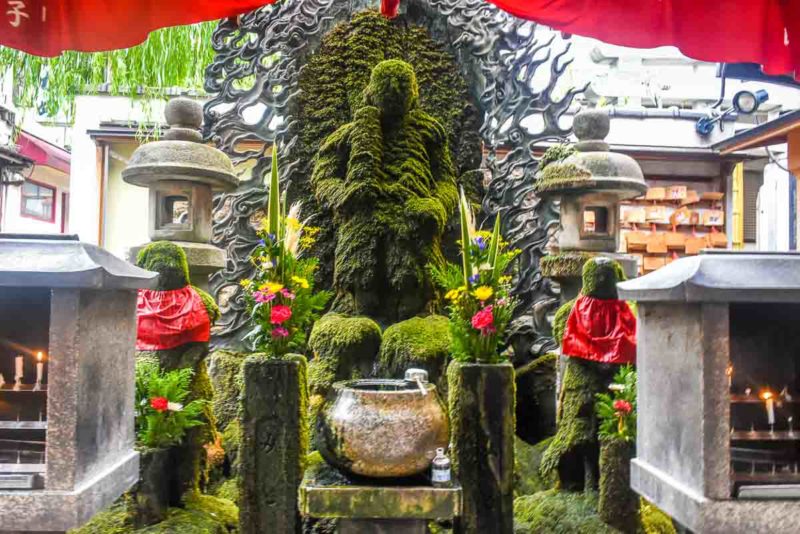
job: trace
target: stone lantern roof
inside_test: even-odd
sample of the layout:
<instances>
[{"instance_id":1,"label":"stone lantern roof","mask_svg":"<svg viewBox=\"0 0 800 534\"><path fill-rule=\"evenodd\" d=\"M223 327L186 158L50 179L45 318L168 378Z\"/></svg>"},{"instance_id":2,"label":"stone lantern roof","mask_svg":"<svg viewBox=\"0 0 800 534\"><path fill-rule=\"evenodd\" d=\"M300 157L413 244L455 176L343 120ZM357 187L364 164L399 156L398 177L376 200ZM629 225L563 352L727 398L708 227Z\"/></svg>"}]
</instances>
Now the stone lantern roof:
<instances>
[{"instance_id":1,"label":"stone lantern roof","mask_svg":"<svg viewBox=\"0 0 800 534\"><path fill-rule=\"evenodd\" d=\"M536 182L535 191L541 197L551 196L576 195L592 192L601 192L613 194L621 200L639 196L645 192L647 188L641 168L635 160L629 156L609 151L609 146L604 140L610 130L610 120L608 114L602 110L593 109L579 112L574 118L573 129L578 141L574 146L576 153L559 162L548 165Z\"/></svg>"},{"instance_id":2,"label":"stone lantern roof","mask_svg":"<svg viewBox=\"0 0 800 534\"><path fill-rule=\"evenodd\" d=\"M203 123L202 106L190 98L176 98L169 101L165 110L166 120L170 127L161 140L147 143L139 147L132 156L127 167L121 174L126 182L143 187L150 187L154 182L179 180L210 186L215 192L232 190L238 184L230 158L221 151L202 142L202 136L199 130Z\"/></svg>"}]
</instances>

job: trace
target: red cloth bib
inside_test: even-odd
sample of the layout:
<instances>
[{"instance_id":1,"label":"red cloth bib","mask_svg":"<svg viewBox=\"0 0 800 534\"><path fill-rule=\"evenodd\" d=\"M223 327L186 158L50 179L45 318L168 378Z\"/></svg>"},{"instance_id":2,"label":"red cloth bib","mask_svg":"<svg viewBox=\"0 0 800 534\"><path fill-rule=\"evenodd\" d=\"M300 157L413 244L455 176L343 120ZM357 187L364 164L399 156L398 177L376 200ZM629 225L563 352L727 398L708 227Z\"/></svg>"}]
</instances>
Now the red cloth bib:
<instances>
[{"instance_id":1,"label":"red cloth bib","mask_svg":"<svg viewBox=\"0 0 800 534\"><path fill-rule=\"evenodd\" d=\"M137 313L138 320L136 349L145 351L152 350L167 350L191 342L207 342L210 338L210 319L200 296L190 285L176 290L162 291L146 289L138 290Z\"/></svg>"},{"instance_id":2,"label":"red cloth bib","mask_svg":"<svg viewBox=\"0 0 800 534\"><path fill-rule=\"evenodd\" d=\"M636 320L627 303L621 300L603 300L581 295L576 301L568 319L562 343L562 353L570 357L575 357L603 363L620 364L634 364L636 359Z\"/></svg>"}]
</instances>

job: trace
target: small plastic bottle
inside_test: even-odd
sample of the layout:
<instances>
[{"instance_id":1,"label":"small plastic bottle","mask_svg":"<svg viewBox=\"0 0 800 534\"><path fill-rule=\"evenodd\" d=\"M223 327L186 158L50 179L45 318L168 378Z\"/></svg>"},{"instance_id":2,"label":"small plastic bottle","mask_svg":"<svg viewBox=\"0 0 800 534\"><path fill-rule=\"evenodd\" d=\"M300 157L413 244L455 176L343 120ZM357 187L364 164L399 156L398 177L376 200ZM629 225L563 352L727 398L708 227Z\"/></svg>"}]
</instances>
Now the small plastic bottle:
<instances>
[{"instance_id":1,"label":"small plastic bottle","mask_svg":"<svg viewBox=\"0 0 800 534\"><path fill-rule=\"evenodd\" d=\"M451 460L446 456L443 448L436 448L436 455L432 462L431 473L431 482L434 487L449 487L451 484Z\"/></svg>"}]
</instances>

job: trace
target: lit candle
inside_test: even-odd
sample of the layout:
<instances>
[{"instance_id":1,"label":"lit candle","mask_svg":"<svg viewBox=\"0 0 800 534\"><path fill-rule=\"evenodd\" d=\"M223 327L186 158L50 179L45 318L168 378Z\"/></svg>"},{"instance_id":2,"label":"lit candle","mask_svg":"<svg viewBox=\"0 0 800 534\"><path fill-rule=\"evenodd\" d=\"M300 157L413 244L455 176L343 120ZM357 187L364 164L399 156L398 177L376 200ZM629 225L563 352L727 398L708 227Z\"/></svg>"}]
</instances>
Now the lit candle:
<instances>
[{"instance_id":1,"label":"lit candle","mask_svg":"<svg viewBox=\"0 0 800 534\"><path fill-rule=\"evenodd\" d=\"M43 356L42 352L38 352L37 354L36 375L36 383L41 385L43 378L43 374L44 364L42 360Z\"/></svg>"},{"instance_id":2,"label":"lit candle","mask_svg":"<svg viewBox=\"0 0 800 534\"><path fill-rule=\"evenodd\" d=\"M734 366L730 365L726 368L726 374L728 378L729 388L729 390L732 386L733 367Z\"/></svg>"},{"instance_id":3,"label":"lit candle","mask_svg":"<svg viewBox=\"0 0 800 534\"><path fill-rule=\"evenodd\" d=\"M20 380L23 378L24 374L23 364L24 360L22 355L18 355L15 359L15 379Z\"/></svg>"},{"instance_id":4,"label":"lit candle","mask_svg":"<svg viewBox=\"0 0 800 534\"><path fill-rule=\"evenodd\" d=\"M762 393L761 397L765 400L765 404L767 415L768 423L771 427L775 423L774 408L774 403L773 394L768 390L763 392Z\"/></svg>"}]
</instances>

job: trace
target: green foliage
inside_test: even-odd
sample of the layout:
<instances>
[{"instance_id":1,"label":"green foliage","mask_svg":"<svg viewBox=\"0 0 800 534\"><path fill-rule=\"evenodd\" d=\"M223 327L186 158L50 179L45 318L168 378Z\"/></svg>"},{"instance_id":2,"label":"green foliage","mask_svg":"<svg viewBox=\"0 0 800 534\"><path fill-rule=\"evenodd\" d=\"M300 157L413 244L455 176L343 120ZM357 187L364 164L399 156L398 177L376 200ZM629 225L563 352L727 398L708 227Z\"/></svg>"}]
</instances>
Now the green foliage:
<instances>
[{"instance_id":1,"label":"green foliage","mask_svg":"<svg viewBox=\"0 0 800 534\"><path fill-rule=\"evenodd\" d=\"M165 28L151 33L145 42L132 48L95 53L67 52L53 58L38 57L5 47L0 47L0 73L10 72L15 82L15 103L24 108L38 107L44 114L52 117L64 112L69 120L73 117L75 96L96 93L101 84L108 83L111 94L145 99L163 97L165 88L203 89L205 74L205 67L213 61L212 35L216 22L200 24Z\"/></svg>"},{"instance_id":2,"label":"green foliage","mask_svg":"<svg viewBox=\"0 0 800 534\"><path fill-rule=\"evenodd\" d=\"M167 241L156 241L147 245L140 250L137 256L136 265L141 268L159 273L158 283L156 289L164 291L180 289L190 284L189 268L185 252L177 244Z\"/></svg>"},{"instance_id":3,"label":"green foliage","mask_svg":"<svg viewBox=\"0 0 800 534\"><path fill-rule=\"evenodd\" d=\"M196 286L192 286L193 290L199 295L208 314L212 325L221 317L221 313L217 304L213 297L208 293Z\"/></svg>"},{"instance_id":4,"label":"green foliage","mask_svg":"<svg viewBox=\"0 0 800 534\"><path fill-rule=\"evenodd\" d=\"M549 165L553 163L559 163L576 152L575 148L570 143L564 143L551 146L547 149L539 160L538 171L541 172Z\"/></svg>"},{"instance_id":5,"label":"green foliage","mask_svg":"<svg viewBox=\"0 0 800 534\"><path fill-rule=\"evenodd\" d=\"M595 410L599 419L599 437L604 438L616 438L628 442L634 442L636 438L636 371L632 366L626 365L619 368L614 378L614 382L609 386L610 393L600 393L596 395Z\"/></svg>"},{"instance_id":6,"label":"green foliage","mask_svg":"<svg viewBox=\"0 0 800 534\"><path fill-rule=\"evenodd\" d=\"M245 279L240 282L245 291L252 329L243 337L250 342L255 350L264 352L273 357L282 357L291 352L305 352L307 332L326 305L331 295L326 291L314 292L314 276L318 263L316 258L301 258L302 251L311 244L318 230L302 223L299 218L301 205L295 204L285 215L286 205L280 199L277 150L273 145L272 167L267 205L267 214L258 233L261 241L251 254L251 261L255 268L253 279Z\"/></svg>"},{"instance_id":7,"label":"green foliage","mask_svg":"<svg viewBox=\"0 0 800 534\"><path fill-rule=\"evenodd\" d=\"M194 400L183 406L183 404L190 392L190 387L194 373L192 369L182 369L166 372L162 372L157 362L147 359L136 361L136 423L137 441L143 446L156 448L167 447L180 443L188 429L204 424L203 416L206 403L204 400Z\"/></svg>"},{"instance_id":8,"label":"green foliage","mask_svg":"<svg viewBox=\"0 0 800 534\"><path fill-rule=\"evenodd\" d=\"M455 174L447 144L446 132L441 124L417 106L418 91L414 71L406 62L388 59L375 65L363 94L363 104L355 110L352 121L342 126L326 138L316 156L311 182L318 203L333 214L336 231L334 285L337 295L333 310L354 314L364 314L393 322L422 312L430 298L432 289L426 276L425 264L442 264L441 238L456 204Z\"/></svg>"},{"instance_id":9,"label":"green foliage","mask_svg":"<svg viewBox=\"0 0 800 534\"><path fill-rule=\"evenodd\" d=\"M554 490L548 490L531 495L517 498L514 503L515 529L515 534L620 534L617 530L605 524L598 516L596 510L596 495L592 493L577 493Z\"/></svg>"},{"instance_id":10,"label":"green foliage","mask_svg":"<svg viewBox=\"0 0 800 534\"><path fill-rule=\"evenodd\" d=\"M671 518L653 504L641 498L640 509L640 517L643 534L676 534L676 530Z\"/></svg>"},{"instance_id":11,"label":"green foliage","mask_svg":"<svg viewBox=\"0 0 800 534\"><path fill-rule=\"evenodd\" d=\"M534 184L534 192L539 193L559 189L588 181L592 176L590 171L583 167L573 163L553 163L548 165L541 173L537 174L537 178Z\"/></svg>"},{"instance_id":12,"label":"green foliage","mask_svg":"<svg viewBox=\"0 0 800 534\"><path fill-rule=\"evenodd\" d=\"M341 127L356 120L355 114L362 106L362 95L369 82L372 70L381 61L393 59L403 60L414 68L419 88L419 109L429 114L443 127L451 157L461 182L469 194L480 195L482 177L471 172L480 166L481 143L478 131L480 120L464 80L452 55L431 39L426 29L400 20L390 21L374 9L354 14L351 20L337 25L323 37L321 45L305 65L299 81L297 132L300 140L296 148L299 161L311 165L324 142ZM345 229L333 225L333 213L320 207L310 182L302 180L291 185L289 197L302 199L307 213L322 230L312 253L321 260L318 278L327 287L332 286L334 267L342 267L334 260L338 236L345 236L348 241L359 240L350 250L356 251L376 246L372 230L375 221L353 222ZM387 156L401 163L403 154L411 154L411 147L397 140L386 143L389 149ZM413 200L409 206L415 212L429 214L425 217L437 219L444 213L430 202L425 206ZM382 213L381 217L395 220L393 224L402 223L402 209L392 209ZM362 263L362 256L352 255L346 262ZM355 309L336 308L356 314L365 312ZM358 120L364 121L369 118L359 115ZM370 268L368 261L362 268Z\"/></svg>"},{"instance_id":13,"label":"green foliage","mask_svg":"<svg viewBox=\"0 0 800 534\"><path fill-rule=\"evenodd\" d=\"M475 361L495 363L505 359L498 351L504 339L505 331L511 320L516 301L510 294L511 286L511 276L504 274L509 268L514 258L520 253L517 249L509 250L501 237L499 215L495 220L493 232L477 231L474 227L473 216L462 190L460 205L462 266L460 270L453 264L447 263L443 266L432 264L428 266L432 280L446 291L445 298L449 301L450 325L453 342L453 357L460 361Z\"/></svg>"}]
</instances>

